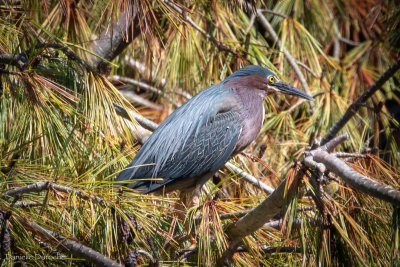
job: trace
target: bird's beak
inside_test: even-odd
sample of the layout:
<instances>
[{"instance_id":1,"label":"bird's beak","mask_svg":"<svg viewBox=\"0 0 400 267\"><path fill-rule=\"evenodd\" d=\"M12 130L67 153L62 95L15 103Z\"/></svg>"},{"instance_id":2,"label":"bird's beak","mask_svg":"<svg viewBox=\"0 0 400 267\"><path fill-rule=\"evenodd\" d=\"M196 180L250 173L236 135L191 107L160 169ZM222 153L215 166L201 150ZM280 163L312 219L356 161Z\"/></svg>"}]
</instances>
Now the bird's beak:
<instances>
[{"instance_id":1,"label":"bird's beak","mask_svg":"<svg viewBox=\"0 0 400 267\"><path fill-rule=\"evenodd\" d=\"M309 100L314 101L314 98L310 96L304 92L292 86L287 84L280 81L269 85L274 88L277 91L286 94L292 95L303 98Z\"/></svg>"}]
</instances>

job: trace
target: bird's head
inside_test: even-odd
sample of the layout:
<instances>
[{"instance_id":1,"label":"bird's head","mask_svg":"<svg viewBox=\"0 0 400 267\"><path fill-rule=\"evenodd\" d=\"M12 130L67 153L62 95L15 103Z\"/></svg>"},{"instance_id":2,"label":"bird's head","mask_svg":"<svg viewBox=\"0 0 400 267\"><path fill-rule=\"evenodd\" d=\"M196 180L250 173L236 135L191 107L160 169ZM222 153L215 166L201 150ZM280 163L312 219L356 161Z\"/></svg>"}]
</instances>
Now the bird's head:
<instances>
[{"instance_id":1,"label":"bird's head","mask_svg":"<svg viewBox=\"0 0 400 267\"><path fill-rule=\"evenodd\" d=\"M267 69L260 66L250 65L245 67L238 70L228 77L224 82L232 82L239 81L246 82L247 85L252 85L257 88L267 91L268 95L276 92L281 93L292 95L303 98L309 100L314 101L314 98L310 96L304 92L288 84L281 81L274 73Z\"/></svg>"}]
</instances>

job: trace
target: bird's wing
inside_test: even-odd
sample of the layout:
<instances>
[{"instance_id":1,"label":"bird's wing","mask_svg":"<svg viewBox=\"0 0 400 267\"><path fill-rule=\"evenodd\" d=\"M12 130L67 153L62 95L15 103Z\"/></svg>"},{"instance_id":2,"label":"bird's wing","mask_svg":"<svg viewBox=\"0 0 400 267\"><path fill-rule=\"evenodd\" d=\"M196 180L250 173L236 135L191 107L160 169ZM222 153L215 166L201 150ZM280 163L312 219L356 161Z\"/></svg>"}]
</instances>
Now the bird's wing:
<instances>
[{"instance_id":1,"label":"bird's wing","mask_svg":"<svg viewBox=\"0 0 400 267\"><path fill-rule=\"evenodd\" d=\"M228 94L216 101L213 93L208 93L190 101L168 117L166 121L152 134L131 163L121 172L115 181L124 181L133 179L162 178L162 181L150 180L143 180L127 185L133 188L142 189L147 192L153 191L182 179L196 177L208 172L215 172L228 160L235 148L241 130L240 117L235 108L237 103ZM207 96L214 96L213 99Z\"/></svg>"}]
</instances>

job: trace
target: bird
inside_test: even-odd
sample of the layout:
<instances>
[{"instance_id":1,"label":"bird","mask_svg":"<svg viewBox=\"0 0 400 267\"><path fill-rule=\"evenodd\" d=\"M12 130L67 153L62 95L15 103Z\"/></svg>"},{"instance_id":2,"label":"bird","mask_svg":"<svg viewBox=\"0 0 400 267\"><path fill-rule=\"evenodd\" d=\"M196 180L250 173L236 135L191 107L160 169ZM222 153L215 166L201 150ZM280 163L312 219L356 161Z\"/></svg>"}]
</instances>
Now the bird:
<instances>
[{"instance_id":1,"label":"bird","mask_svg":"<svg viewBox=\"0 0 400 267\"><path fill-rule=\"evenodd\" d=\"M151 193L162 194L177 190L186 193L193 192L198 194L204 184L229 160L248 146L257 136L263 124L265 113L263 101L266 96L278 93L291 95L313 101L313 97L294 87L281 81L271 70L255 65L250 65L239 69L218 84L213 85L201 91L167 117L145 142L132 161L116 178L116 183L135 189L142 194L147 194Z\"/></svg>"}]
</instances>

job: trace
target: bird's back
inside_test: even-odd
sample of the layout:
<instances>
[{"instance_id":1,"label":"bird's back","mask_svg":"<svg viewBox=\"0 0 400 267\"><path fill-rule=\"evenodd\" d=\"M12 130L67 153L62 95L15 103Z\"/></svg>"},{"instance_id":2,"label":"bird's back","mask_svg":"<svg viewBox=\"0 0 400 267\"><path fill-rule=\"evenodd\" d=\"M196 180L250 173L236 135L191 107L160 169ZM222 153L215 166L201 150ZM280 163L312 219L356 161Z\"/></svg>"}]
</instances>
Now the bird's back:
<instances>
[{"instance_id":1,"label":"bird's back","mask_svg":"<svg viewBox=\"0 0 400 267\"><path fill-rule=\"evenodd\" d=\"M235 98L230 91L225 89L221 83L208 88L197 95L170 115L156 130L149 138L126 169L119 174L116 181L121 182L133 179L141 179L134 183L126 184L130 187L141 190L146 193L158 190L165 186L180 182L184 179L195 179L208 172L215 172L229 159L237 142L241 127L238 113L235 109ZM163 178L158 180L152 178Z\"/></svg>"}]
</instances>

